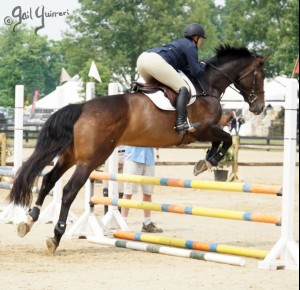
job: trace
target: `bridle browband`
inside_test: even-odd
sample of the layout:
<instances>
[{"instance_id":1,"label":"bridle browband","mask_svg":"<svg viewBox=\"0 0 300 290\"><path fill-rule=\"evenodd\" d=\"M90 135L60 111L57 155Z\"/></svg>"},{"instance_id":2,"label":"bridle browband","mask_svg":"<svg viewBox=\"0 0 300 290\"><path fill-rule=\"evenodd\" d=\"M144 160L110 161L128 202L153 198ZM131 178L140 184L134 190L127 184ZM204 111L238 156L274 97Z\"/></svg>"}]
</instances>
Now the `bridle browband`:
<instances>
[{"instance_id":1,"label":"bridle browband","mask_svg":"<svg viewBox=\"0 0 300 290\"><path fill-rule=\"evenodd\" d=\"M257 95L258 93L262 93L265 91L255 91L256 79L257 72L256 72L258 65L257 65L252 69L248 71L241 76L235 81L226 73L222 71L211 63L209 62L207 62L211 67L219 72L227 78L236 88L235 88L230 85L228 86L230 87L235 91L242 95L244 98L244 95L248 96L248 100L250 104L254 103L257 99ZM250 92L249 92L245 90L237 83L247 76L252 73L253 71L253 75L252 88Z\"/></svg>"}]
</instances>

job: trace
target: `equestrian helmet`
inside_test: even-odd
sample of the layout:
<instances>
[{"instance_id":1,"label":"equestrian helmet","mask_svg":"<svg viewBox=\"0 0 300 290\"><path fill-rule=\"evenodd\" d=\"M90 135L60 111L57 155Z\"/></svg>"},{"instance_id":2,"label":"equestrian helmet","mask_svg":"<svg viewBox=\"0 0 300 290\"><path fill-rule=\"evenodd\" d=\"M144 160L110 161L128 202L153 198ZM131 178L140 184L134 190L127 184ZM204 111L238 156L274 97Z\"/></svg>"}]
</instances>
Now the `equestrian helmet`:
<instances>
[{"instance_id":1,"label":"equestrian helmet","mask_svg":"<svg viewBox=\"0 0 300 290\"><path fill-rule=\"evenodd\" d=\"M206 38L205 33L203 26L197 23L192 23L188 25L187 25L184 30L184 37L192 37L196 35L197 36L201 37Z\"/></svg>"}]
</instances>

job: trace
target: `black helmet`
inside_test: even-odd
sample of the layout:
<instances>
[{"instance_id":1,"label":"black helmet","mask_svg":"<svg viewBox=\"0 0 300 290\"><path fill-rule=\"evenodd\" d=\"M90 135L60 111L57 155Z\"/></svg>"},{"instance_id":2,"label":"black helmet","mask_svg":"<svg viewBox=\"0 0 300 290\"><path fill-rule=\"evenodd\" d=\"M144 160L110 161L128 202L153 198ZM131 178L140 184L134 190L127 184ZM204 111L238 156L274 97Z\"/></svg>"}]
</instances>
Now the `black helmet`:
<instances>
[{"instance_id":1,"label":"black helmet","mask_svg":"<svg viewBox=\"0 0 300 290\"><path fill-rule=\"evenodd\" d=\"M196 35L197 36L201 37L206 38L204 29L201 24L196 23L192 23L192 24L187 25L184 30L184 37L192 37Z\"/></svg>"}]
</instances>

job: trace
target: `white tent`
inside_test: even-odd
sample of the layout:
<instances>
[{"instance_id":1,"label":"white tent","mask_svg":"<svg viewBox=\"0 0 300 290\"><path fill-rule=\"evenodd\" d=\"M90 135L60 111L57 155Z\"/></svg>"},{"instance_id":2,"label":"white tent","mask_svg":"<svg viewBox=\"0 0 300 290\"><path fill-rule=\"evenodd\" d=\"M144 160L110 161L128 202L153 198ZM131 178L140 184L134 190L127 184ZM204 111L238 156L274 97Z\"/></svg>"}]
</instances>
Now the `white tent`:
<instances>
[{"instance_id":1,"label":"white tent","mask_svg":"<svg viewBox=\"0 0 300 290\"><path fill-rule=\"evenodd\" d=\"M57 87L56 90L52 92L46 96L37 101L34 108L47 109L51 109L55 110L67 105L71 103L76 103L81 102L85 99L80 95L83 89L83 84L81 78L76 74L72 79ZM28 106L28 110L31 110L32 106Z\"/></svg>"}]
</instances>

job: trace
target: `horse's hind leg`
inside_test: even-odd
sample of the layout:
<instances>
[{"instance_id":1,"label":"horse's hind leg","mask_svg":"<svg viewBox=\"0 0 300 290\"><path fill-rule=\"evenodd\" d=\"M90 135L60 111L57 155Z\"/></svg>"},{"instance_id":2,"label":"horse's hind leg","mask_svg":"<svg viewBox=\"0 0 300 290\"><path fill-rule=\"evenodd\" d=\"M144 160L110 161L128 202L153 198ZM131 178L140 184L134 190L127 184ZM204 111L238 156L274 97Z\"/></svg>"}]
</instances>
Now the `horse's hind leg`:
<instances>
[{"instance_id":1,"label":"horse's hind leg","mask_svg":"<svg viewBox=\"0 0 300 290\"><path fill-rule=\"evenodd\" d=\"M68 182L63 189L62 201L59 219L54 229L54 238L48 238L46 242L48 249L50 253L54 253L59 244L62 237L65 232L66 228L66 222L71 205L73 202L79 191L83 186L88 178L92 170L83 164L78 164L71 178Z\"/></svg>"},{"instance_id":2,"label":"horse's hind leg","mask_svg":"<svg viewBox=\"0 0 300 290\"><path fill-rule=\"evenodd\" d=\"M28 212L27 217L27 222L23 222L19 223L18 228L18 235L23 238L30 230L34 223L38 220L40 213L41 208L45 199L47 195L54 186L55 184L61 177L72 165L67 159L62 156L56 163L52 170L43 176L42 183L38 196L37 200L33 208Z\"/></svg>"}]
</instances>

